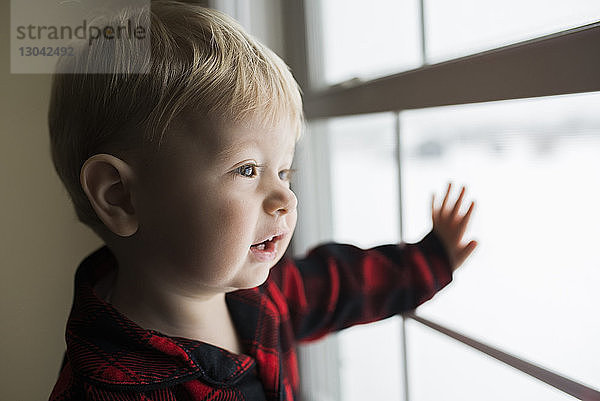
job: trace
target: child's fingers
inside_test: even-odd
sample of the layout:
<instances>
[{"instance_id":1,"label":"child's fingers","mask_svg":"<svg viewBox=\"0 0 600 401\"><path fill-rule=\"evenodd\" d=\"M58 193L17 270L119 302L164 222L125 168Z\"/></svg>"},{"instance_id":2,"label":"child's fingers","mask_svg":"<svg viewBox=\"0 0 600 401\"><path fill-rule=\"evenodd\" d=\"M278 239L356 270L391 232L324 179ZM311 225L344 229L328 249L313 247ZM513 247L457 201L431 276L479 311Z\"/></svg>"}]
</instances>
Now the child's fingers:
<instances>
[{"instance_id":1,"label":"child's fingers","mask_svg":"<svg viewBox=\"0 0 600 401\"><path fill-rule=\"evenodd\" d=\"M444 198L440 209L443 212L445 210L449 195L451 191L452 183L449 183L447 189L446 193Z\"/></svg>"},{"instance_id":2,"label":"child's fingers","mask_svg":"<svg viewBox=\"0 0 600 401\"><path fill-rule=\"evenodd\" d=\"M459 226L461 230L461 235L462 237L462 233L466 228L470 220L472 213L474 209L475 203L476 202L472 201L467 211L461 220Z\"/></svg>"},{"instance_id":3,"label":"child's fingers","mask_svg":"<svg viewBox=\"0 0 600 401\"><path fill-rule=\"evenodd\" d=\"M469 208L465 214L461 219L457 226L457 238L459 242L462 238L465 232L471 217L474 208L475 202L471 202Z\"/></svg>"},{"instance_id":4,"label":"child's fingers","mask_svg":"<svg viewBox=\"0 0 600 401\"><path fill-rule=\"evenodd\" d=\"M472 240L458 252L456 256L455 267L456 268L462 264L471 254L474 251L478 244L477 241Z\"/></svg>"},{"instance_id":5,"label":"child's fingers","mask_svg":"<svg viewBox=\"0 0 600 401\"><path fill-rule=\"evenodd\" d=\"M458 199L457 199L451 212L451 218L455 218L458 215L466 189L464 186L463 186L460 192Z\"/></svg>"}]
</instances>

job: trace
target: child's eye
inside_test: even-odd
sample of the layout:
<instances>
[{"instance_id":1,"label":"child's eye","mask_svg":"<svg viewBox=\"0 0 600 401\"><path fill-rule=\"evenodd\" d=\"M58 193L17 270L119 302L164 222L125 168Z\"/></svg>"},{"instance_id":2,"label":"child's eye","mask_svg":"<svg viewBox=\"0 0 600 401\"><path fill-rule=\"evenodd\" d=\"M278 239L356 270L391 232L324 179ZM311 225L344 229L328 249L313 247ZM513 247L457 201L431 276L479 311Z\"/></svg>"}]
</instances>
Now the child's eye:
<instances>
[{"instance_id":1,"label":"child's eye","mask_svg":"<svg viewBox=\"0 0 600 401\"><path fill-rule=\"evenodd\" d=\"M237 168L235 171L238 174L244 177L251 178L257 175L257 168L259 167L253 164L247 164Z\"/></svg>"},{"instance_id":2,"label":"child's eye","mask_svg":"<svg viewBox=\"0 0 600 401\"><path fill-rule=\"evenodd\" d=\"M279 172L279 178L282 180L286 181L290 181L292 177L295 170L291 169L286 169Z\"/></svg>"}]
</instances>

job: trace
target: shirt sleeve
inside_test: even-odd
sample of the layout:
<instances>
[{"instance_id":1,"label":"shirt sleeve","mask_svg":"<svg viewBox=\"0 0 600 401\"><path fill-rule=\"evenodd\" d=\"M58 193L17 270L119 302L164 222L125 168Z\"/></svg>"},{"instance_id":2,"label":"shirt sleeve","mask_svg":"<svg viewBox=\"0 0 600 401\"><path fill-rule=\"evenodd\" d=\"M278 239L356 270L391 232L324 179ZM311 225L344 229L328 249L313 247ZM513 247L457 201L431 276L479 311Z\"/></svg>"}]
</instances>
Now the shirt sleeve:
<instances>
[{"instance_id":1,"label":"shirt sleeve","mask_svg":"<svg viewBox=\"0 0 600 401\"><path fill-rule=\"evenodd\" d=\"M273 269L271 278L279 288L286 302L296 341L309 341L317 339L329 333L357 324L373 322L413 309L430 298L452 280L452 271L445 249L436 234L432 231L416 244L383 245L368 249L362 249L348 244L327 243L313 249L302 259L284 259L278 269Z\"/></svg>"}]
</instances>

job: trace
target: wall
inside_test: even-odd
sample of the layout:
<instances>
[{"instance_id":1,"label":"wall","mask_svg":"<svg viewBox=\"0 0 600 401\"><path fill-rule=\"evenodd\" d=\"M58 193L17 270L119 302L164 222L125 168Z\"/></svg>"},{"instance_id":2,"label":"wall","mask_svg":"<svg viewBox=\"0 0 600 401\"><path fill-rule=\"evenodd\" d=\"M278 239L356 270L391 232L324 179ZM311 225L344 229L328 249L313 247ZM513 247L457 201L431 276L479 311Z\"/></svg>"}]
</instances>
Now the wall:
<instances>
[{"instance_id":1,"label":"wall","mask_svg":"<svg viewBox=\"0 0 600 401\"><path fill-rule=\"evenodd\" d=\"M101 243L93 233L78 222L51 163L46 118L49 98L50 76L10 74L9 42L10 16L10 0L0 0L0 13L3 22L0 35L0 122L0 319L2 330L0 345L0 400L12 401L47 400L57 376L65 347L64 328L72 299L73 273L79 261Z\"/></svg>"}]
</instances>

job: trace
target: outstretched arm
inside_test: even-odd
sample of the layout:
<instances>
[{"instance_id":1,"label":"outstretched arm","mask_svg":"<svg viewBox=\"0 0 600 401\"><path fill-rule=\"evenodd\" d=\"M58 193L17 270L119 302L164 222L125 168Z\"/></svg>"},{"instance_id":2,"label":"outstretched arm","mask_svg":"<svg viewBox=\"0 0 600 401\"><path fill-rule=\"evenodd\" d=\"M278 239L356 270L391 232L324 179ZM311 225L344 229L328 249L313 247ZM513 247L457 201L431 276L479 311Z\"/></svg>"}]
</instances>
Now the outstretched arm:
<instances>
[{"instance_id":1,"label":"outstretched arm","mask_svg":"<svg viewBox=\"0 0 600 401\"><path fill-rule=\"evenodd\" d=\"M281 322L290 319L295 341L308 341L353 325L380 320L415 308L432 297L452 280L452 272L447 252L441 239L431 231L418 244L388 244L365 249L346 244L326 243L312 249L304 258L284 259L271 272L269 278L263 287L274 300L285 300L279 313Z\"/></svg>"},{"instance_id":2,"label":"outstretched arm","mask_svg":"<svg viewBox=\"0 0 600 401\"><path fill-rule=\"evenodd\" d=\"M372 322L415 308L432 297L452 280L452 271L464 261L477 245L474 240L463 246L462 239L474 205L464 215L459 213L464 194L464 188L454 206L449 206L450 185L441 208L432 207L434 229L417 243L388 244L365 249L346 244L327 243L313 248L304 258L284 259L271 271L269 279L262 287L274 300L281 300L279 314L280 321L290 320L295 341L307 341L316 339L326 334L357 324Z\"/></svg>"},{"instance_id":3,"label":"outstretched arm","mask_svg":"<svg viewBox=\"0 0 600 401\"><path fill-rule=\"evenodd\" d=\"M440 207L435 207L435 194L432 198L432 212L433 230L440 238L446 249L453 271L459 267L473 251L477 247L477 242L473 240L467 241L463 241L463 236L468 225L475 203L472 201L467 211L463 214L459 214L465 194L465 187L463 186L457 199L453 206L449 204L449 198L452 187L451 182L448 186L447 191Z\"/></svg>"}]
</instances>

